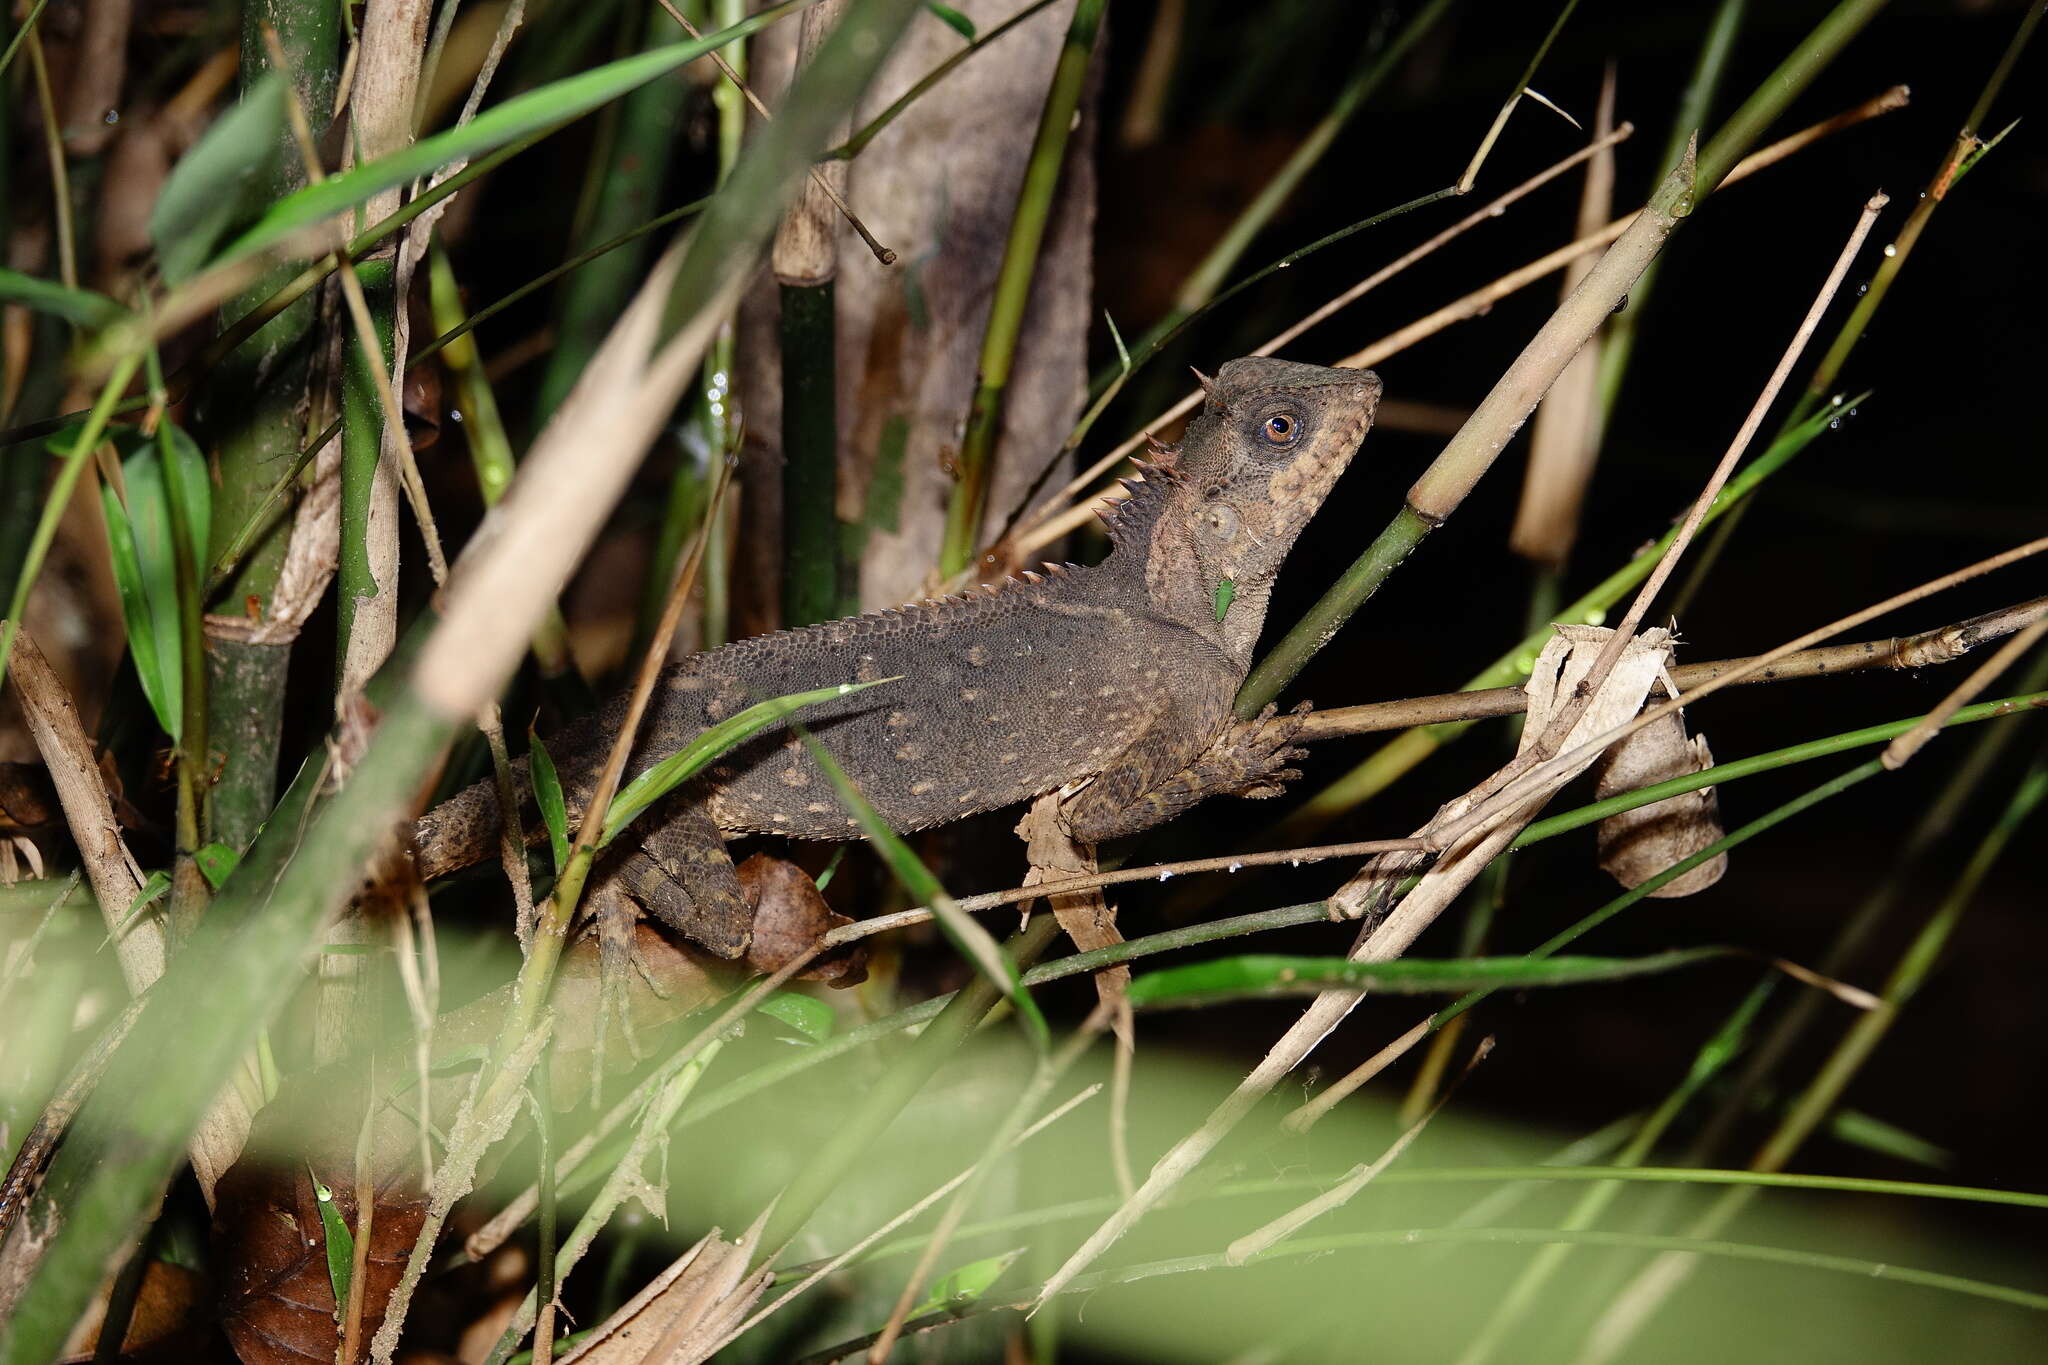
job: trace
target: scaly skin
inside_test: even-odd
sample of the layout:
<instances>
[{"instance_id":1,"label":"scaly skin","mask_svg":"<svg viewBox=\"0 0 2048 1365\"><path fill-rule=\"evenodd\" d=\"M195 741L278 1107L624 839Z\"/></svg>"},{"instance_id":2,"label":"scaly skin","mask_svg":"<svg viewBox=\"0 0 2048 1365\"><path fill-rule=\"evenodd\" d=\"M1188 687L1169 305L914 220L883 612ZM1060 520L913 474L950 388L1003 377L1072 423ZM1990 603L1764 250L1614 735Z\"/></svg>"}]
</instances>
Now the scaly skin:
<instances>
[{"instance_id":1,"label":"scaly skin","mask_svg":"<svg viewBox=\"0 0 2048 1365\"><path fill-rule=\"evenodd\" d=\"M1233 722L1230 704L1247 671L1279 566L1370 428L1381 385L1371 373L1247 358L1224 366L1175 455L1130 485L1132 499L1108 515L1114 550L1097 567L1060 566L955 597L746 640L666 667L627 772L636 775L712 725L758 700L850 681L899 680L807 709L801 719L892 827L909 832L1062 790L1077 789L1063 809L1076 837L1090 843L1143 830L1214 794L1274 795L1291 776L1293 716ZM714 952L736 957L747 949L748 918L721 837L754 832L818 839L857 837L857 824L797 737L776 729L733 751L643 819L641 845L609 870L642 905ZM496 853L500 817L492 784L482 782L423 816L416 837L421 875L435 877ZM625 706L620 698L550 742L573 820L588 801ZM1218 620L1219 586L1228 579L1227 608Z\"/></svg>"}]
</instances>

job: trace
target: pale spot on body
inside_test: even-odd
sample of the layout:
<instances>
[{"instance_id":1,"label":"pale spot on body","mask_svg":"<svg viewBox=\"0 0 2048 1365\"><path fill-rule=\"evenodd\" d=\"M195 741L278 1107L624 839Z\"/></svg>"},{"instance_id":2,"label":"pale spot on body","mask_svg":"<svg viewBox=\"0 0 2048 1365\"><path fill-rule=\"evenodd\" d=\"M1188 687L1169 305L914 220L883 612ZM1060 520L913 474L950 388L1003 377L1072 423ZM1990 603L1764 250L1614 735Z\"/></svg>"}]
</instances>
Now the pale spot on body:
<instances>
[{"instance_id":1,"label":"pale spot on body","mask_svg":"<svg viewBox=\"0 0 2048 1365\"><path fill-rule=\"evenodd\" d=\"M894 752L894 757L900 761L910 762L922 759L928 751L924 745L916 743L907 743L898 747Z\"/></svg>"}]
</instances>

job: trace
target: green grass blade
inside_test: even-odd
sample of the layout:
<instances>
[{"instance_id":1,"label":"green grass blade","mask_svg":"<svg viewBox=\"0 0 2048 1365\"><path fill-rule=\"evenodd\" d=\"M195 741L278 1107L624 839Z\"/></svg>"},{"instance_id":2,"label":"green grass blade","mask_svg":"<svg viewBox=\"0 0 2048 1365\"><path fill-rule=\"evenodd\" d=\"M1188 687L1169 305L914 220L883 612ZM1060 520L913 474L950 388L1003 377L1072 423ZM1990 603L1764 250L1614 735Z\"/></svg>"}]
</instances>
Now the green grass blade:
<instances>
[{"instance_id":1,"label":"green grass blade","mask_svg":"<svg viewBox=\"0 0 2048 1365\"><path fill-rule=\"evenodd\" d=\"M759 702L703 732L678 752L649 768L622 788L608 810L598 848L606 847L640 813L727 751L809 706L847 696L900 679L892 677L865 683L839 684Z\"/></svg>"},{"instance_id":2,"label":"green grass blade","mask_svg":"<svg viewBox=\"0 0 2048 1365\"><path fill-rule=\"evenodd\" d=\"M1669 951L1635 958L1598 957L1406 959L1377 963L1354 962L1349 959L1248 954L1147 973L1130 983L1130 1001L1135 1006L1189 1006L1239 998L1298 994L1345 986L1396 994L1566 986L1605 982L1666 972L1739 954L1731 948L1712 947Z\"/></svg>"}]
</instances>

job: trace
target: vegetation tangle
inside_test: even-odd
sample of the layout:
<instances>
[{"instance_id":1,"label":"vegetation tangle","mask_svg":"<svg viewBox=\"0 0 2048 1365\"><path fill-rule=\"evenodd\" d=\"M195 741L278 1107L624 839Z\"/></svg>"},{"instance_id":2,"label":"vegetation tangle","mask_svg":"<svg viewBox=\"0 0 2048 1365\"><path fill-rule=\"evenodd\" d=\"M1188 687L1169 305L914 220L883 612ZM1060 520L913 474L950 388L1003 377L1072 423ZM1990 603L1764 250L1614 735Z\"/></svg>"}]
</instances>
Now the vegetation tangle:
<instances>
[{"instance_id":1,"label":"vegetation tangle","mask_svg":"<svg viewBox=\"0 0 2048 1365\"><path fill-rule=\"evenodd\" d=\"M1911 8L1871 0L1526 7L1489 0L959 0L12 1L0 27L0 1365L93 1361L1621 1361L2029 1359L2048 1353L2040 1131L2047 936L2025 859L2048 787L2038 372L2043 160L2028 122L2045 0Z\"/></svg>"}]
</instances>

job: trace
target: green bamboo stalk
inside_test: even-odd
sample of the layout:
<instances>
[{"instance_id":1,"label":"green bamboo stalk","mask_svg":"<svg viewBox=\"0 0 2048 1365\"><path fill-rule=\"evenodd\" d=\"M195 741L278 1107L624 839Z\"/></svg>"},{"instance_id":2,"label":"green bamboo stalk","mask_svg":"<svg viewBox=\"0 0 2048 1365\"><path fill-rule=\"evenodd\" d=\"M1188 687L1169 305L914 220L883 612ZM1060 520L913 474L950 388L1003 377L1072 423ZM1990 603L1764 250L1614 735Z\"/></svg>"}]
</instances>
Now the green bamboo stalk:
<instances>
[{"instance_id":1,"label":"green bamboo stalk","mask_svg":"<svg viewBox=\"0 0 2048 1365\"><path fill-rule=\"evenodd\" d=\"M856 573L844 557L844 536L838 514L839 468L836 286L840 217L830 196L845 179L844 165L814 166L782 217L770 253L770 268L778 287L777 323L781 401L781 624L793 628L849 614L842 605ZM844 0L831 0L803 14L796 62L799 75L808 67L837 22Z\"/></svg>"},{"instance_id":2,"label":"green bamboo stalk","mask_svg":"<svg viewBox=\"0 0 2048 1365\"><path fill-rule=\"evenodd\" d=\"M206 369L202 424L217 472L207 560L218 558L240 526L256 513L281 463L296 456L305 425L301 413L306 391L315 301L305 298L274 313L252 336L253 345ZM274 803L289 644L256 644L224 636L207 642L207 729L220 754L211 789L212 837L242 852ZM263 26L274 30L289 65L283 74L319 138L332 106L339 51L338 9L302 0L260 0L242 7L241 82L245 92L272 71ZM249 546L218 590L226 595L226 614L236 617L267 615L283 564L289 529L279 520ZM265 194L278 199L305 184L305 168L288 130L279 130L283 145ZM271 270L222 308L222 323L254 309L299 273L284 267Z\"/></svg>"},{"instance_id":3,"label":"green bamboo stalk","mask_svg":"<svg viewBox=\"0 0 2048 1365\"><path fill-rule=\"evenodd\" d=\"M1045 103L1009 233L981 349L978 381L960 450L940 558L941 574L950 577L966 569L978 542L1011 366L1067 145L1107 0L1077 0Z\"/></svg>"},{"instance_id":4,"label":"green bamboo stalk","mask_svg":"<svg viewBox=\"0 0 2048 1365\"><path fill-rule=\"evenodd\" d=\"M842 538L837 510L838 460L835 285L830 278L817 283L780 283L778 332L781 363L783 469L783 626L796 627L844 616L845 583L851 575L841 561Z\"/></svg>"},{"instance_id":5,"label":"green bamboo stalk","mask_svg":"<svg viewBox=\"0 0 2048 1365\"><path fill-rule=\"evenodd\" d=\"M1240 716L1253 717L1287 685L1432 528L1448 516L1489 467L1565 362L1626 292L1702 198L1713 191L1762 132L1876 14L1886 0L1842 0L1726 122L1689 167L1683 161L1652 196L1641 215L1601 259L1578 292L1559 309L1409 493L1408 503L1333 589L1327 592L1248 678L1237 699Z\"/></svg>"}]
</instances>

